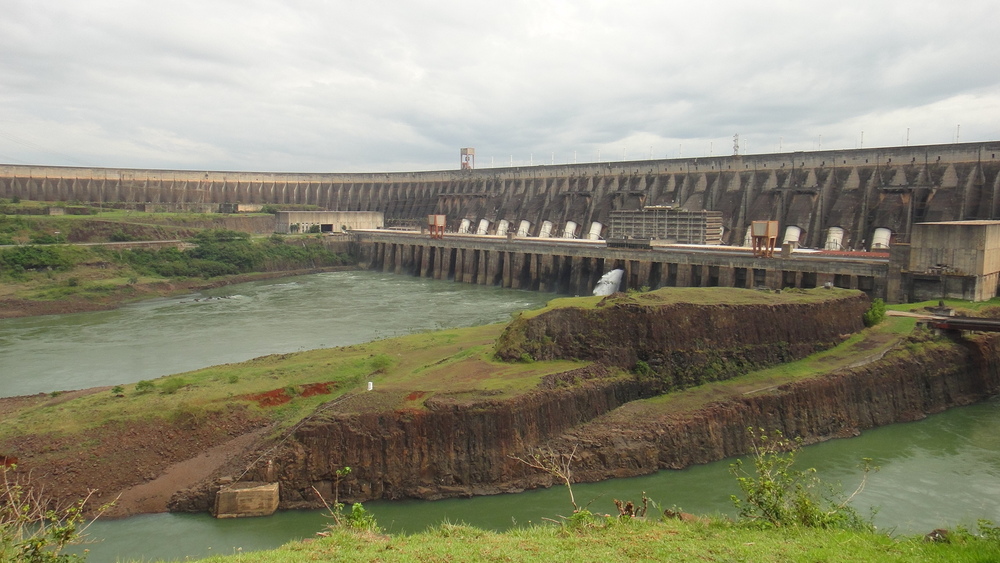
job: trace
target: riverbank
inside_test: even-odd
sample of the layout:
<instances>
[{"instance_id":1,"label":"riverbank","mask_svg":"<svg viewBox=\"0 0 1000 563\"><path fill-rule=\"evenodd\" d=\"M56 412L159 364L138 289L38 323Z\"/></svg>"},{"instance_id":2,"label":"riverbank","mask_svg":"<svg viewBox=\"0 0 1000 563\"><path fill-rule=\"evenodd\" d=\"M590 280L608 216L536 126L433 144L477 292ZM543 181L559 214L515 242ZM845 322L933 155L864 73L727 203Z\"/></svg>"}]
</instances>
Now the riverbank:
<instances>
[{"instance_id":1,"label":"riverbank","mask_svg":"<svg viewBox=\"0 0 1000 563\"><path fill-rule=\"evenodd\" d=\"M176 296L246 282L325 272L358 270L358 266L352 265L267 272L257 272L206 279L198 278L176 279L144 279L129 283L125 281L110 291L102 291L100 295L88 294L77 294L55 299L32 299L13 297L20 289L9 283L5 290L0 292L0 319L111 310L127 304L149 299Z\"/></svg>"},{"instance_id":2,"label":"riverbank","mask_svg":"<svg viewBox=\"0 0 1000 563\"><path fill-rule=\"evenodd\" d=\"M19 458L19 465L61 500L82 496L90 489L100 489L95 502L105 502L126 491L114 514L125 515L167 509L165 502L152 506L145 498L171 499L173 510L207 510L220 479L240 477L251 464L247 478L285 481L283 507L320 506L310 488L329 489L329 468L349 465L358 469L343 491L347 499L460 496L523 489L550 484L546 477L527 472L506 456L557 437L629 402L655 409L675 409L668 399L663 407L639 398L656 394L663 381L643 381L618 365L563 359L508 363L493 359L494 345L506 328L501 324L482 327L422 334L342 348L278 355L159 379L142 388L139 384L2 400L0 407L5 423L0 433L0 455ZM367 455L373 459L334 458L341 448L323 448L308 437L341 433L373 423L371 437L388 432L394 437L380 446L351 447L351 455ZM786 335L760 333L756 346L715 347L744 362L812 351L801 344L789 346ZM788 383L788 375L750 376L747 383L755 389ZM761 303L779 297L787 303L807 297L728 290ZM857 293L836 290L822 294L844 311ZM888 347L891 333L877 330L858 340ZM619 296L620 310L634 314L636 304L649 299ZM858 329L834 326L827 321L826 339L842 340L840 334ZM686 392L665 395L685 402L696 417L700 408ZM607 426L608 435L625 434L630 423ZM857 342L840 352L840 357L857 359ZM654 471L657 464L634 465L633 473ZM662 295L694 295L695 290L663 290ZM718 388L709 384L698 388L718 399ZM494 441L501 435L517 440L502 448ZM239 437L266 429L257 440L239 441ZM793 322L789 329L806 335L806 325ZM305 459L324 459L323 465L301 465ZM362 392L367 380L376 382L374 392ZM461 448L446 447L454 439L468 445ZM398 444L409 452L396 451L384 444ZM801 322L823 318L803 313ZM397 460L384 468L375 459ZM197 462L208 450L218 453ZM177 467L192 460L188 471ZM708 333L723 333L713 324ZM804 312L816 306L803 303Z\"/></svg>"}]
</instances>

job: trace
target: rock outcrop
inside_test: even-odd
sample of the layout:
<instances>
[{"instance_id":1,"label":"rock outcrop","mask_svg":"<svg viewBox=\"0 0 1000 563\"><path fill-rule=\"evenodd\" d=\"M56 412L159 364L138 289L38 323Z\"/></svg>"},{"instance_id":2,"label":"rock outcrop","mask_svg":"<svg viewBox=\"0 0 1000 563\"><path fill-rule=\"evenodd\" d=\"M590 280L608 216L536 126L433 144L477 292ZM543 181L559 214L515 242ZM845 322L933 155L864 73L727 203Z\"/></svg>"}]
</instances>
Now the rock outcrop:
<instances>
[{"instance_id":1,"label":"rock outcrop","mask_svg":"<svg viewBox=\"0 0 1000 563\"><path fill-rule=\"evenodd\" d=\"M657 410L635 401L660 392L664 377L641 377L618 368L676 353L695 361L707 346L725 363L727 357L757 362L801 356L840 340L842 335L859 327L865 300L853 295L798 310L781 306L670 306L670 314L657 310L649 320L632 306L608 307L603 321L576 311L562 311L525 320L517 330L543 339L539 357L580 357L598 360L586 368L547 378L537 390L507 400L440 395L429 397L422 409L370 410L350 407L350 401L315 416L276 446L244 479L281 482L281 508L322 507L317 491L329 502L336 487L341 501L412 497L427 499L518 491L553 484L552 477L532 469L513 458L541 444L566 453L576 447L575 478L581 482L646 474L667 468L680 468L744 453L750 449L748 427L760 427L811 442L850 435L880 425L917 419L931 413L981 400L1000 391L1000 336L976 336L969 339L919 336L874 362L681 412ZM603 329L588 347L579 340L587 321ZM673 365L665 360L658 365L660 375L669 373ZM353 471L341 480L335 471L346 466ZM701 314L700 323L677 316ZM174 507L203 505L189 500ZM207 495L209 487L188 495Z\"/></svg>"}]
</instances>

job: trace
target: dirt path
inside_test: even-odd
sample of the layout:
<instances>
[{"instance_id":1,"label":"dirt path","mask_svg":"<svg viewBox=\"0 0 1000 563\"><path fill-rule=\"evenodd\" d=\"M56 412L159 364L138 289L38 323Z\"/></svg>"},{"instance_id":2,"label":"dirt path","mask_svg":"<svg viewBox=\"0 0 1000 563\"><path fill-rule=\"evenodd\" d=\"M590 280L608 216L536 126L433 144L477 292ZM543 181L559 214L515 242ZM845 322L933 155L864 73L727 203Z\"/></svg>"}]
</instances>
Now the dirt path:
<instances>
[{"instance_id":1,"label":"dirt path","mask_svg":"<svg viewBox=\"0 0 1000 563\"><path fill-rule=\"evenodd\" d=\"M260 428L208 449L194 457L171 465L157 478L145 483L131 487L122 492L114 507L106 513L107 517L119 518L137 514L167 512L167 502L176 492L190 487L207 478L229 460L240 457L244 453L264 435L268 428Z\"/></svg>"}]
</instances>

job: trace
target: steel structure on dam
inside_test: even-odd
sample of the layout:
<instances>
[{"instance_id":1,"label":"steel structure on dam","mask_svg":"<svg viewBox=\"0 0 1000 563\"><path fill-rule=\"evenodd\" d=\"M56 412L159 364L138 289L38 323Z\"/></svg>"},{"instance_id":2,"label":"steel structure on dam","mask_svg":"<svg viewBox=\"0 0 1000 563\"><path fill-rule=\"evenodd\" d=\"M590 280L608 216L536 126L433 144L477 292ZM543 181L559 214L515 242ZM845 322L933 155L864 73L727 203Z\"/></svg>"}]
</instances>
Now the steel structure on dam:
<instances>
[{"instance_id":1,"label":"steel structure on dam","mask_svg":"<svg viewBox=\"0 0 1000 563\"><path fill-rule=\"evenodd\" d=\"M585 237L596 222L607 226L612 211L653 205L722 212L724 244L743 245L748 226L755 220L778 220L783 234L792 226L800 246L823 248L833 228L840 249L869 249L879 228L899 242L907 242L915 222L1000 218L1000 142L973 143L578 164L424 172L366 173L285 173L159 170L0 165L0 197L63 201L164 204L178 207L230 203L304 204L337 211L382 211L388 224L422 224L428 214L446 214L450 226L463 221L494 234L500 224L527 227L526 235L537 236L544 225L562 237L567 225L577 230L570 236Z\"/></svg>"}]
</instances>

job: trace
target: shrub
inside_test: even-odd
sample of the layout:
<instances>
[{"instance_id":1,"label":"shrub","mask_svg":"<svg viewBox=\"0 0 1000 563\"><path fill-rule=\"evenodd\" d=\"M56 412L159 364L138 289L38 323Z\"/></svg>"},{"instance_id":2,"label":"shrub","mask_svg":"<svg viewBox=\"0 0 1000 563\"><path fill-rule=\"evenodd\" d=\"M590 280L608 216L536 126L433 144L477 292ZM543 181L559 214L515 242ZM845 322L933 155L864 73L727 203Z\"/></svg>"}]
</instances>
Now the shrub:
<instances>
[{"instance_id":1,"label":"shrub","mask_svg":"<svg viewBox=\"0 0 1000 563\"><path fill-rule=\"evenodd\" d=\"M84 557L60 553L69 545L80 543L88 524L82 515L89 496L63 509L51 509L47 500L35 489L15 477L13 469L0 464L0 561L20 561L36 563L82 561ZM109 505L101 508L100 513L107 509Z\"/></svg>"},{"instance_id":2,"label":"shrub","mask_svg":"<svg viewBox=\"0 0 1000 563\"><path fill-rule=\"evenodd\" d=\"M130 234L121 229L116 229L109 237L110 241L115 242L128 242L136 240L138 238Z\"/></svg>"},{"instance_id":3,"label":"shrub","mask_svg":"<svg viewBox=\"0 0 1000 563\"><path fill-rule=\"evenodd\" d=\"M156 387L155 383L146 380L142 380L137 382L135 386L135 390L138 394L142 394L147 393L153 391Z\"/></svg>"},{"instance_id":4,"label":"shrub","mask_svg":"<svg viewBox=\"0 0 1000 563\"><path fill-rule=\"evenodd\" d=\"M831 491L825 496L819 492L822 484L812 468L803 471L792 468L800 442L787 439L778 431L769 437L762 429L758 432L749 429L753 446L752 459L755 474L751 474L744 469L742 459L730 465L730 471L736 478L743 495L742 499L735 495L731 497L740 517L749 522L772 527L795 526L865 530L875 529L870 520L865 520L848 504L853 497L863 489L870 466L870 459L864 459L864 478L856 491L846 498L836 492Z\"/></svg>"},{"instance_id":5,"label":"shrub","mask_svg":"<svg viewBox=\"0 0 1000 563\"><path fill-rule=\"evenodd\" d=\"M164 381L160 386L161 394L172 394L180 389L189 385L189 381L180 377L172 377Z\"/></svg>"},{"instance_id":6,"label":"shrub","mask_svg":"<svg viewBox=\"0 0 1000 563\"><path fill-rule=\"evenodd\" d=\"M879 298L873 300L869 310L864 313L863 318L865 326L869 327L874 326L880 323L885 319L886 313L886 306L883 300Z\"/></svg>"},{"instance_id":7,"label":"shrub","mask_svg":"<svg viewBox=\"0 0 1000 563\"><path fill-rule=\"evenodd\" d=\"M375 372L382 372L388 368L393 364L392 358L386 354L379 354L372 357L370 361L371 369Z\"/></svg>"}]
</instances>

